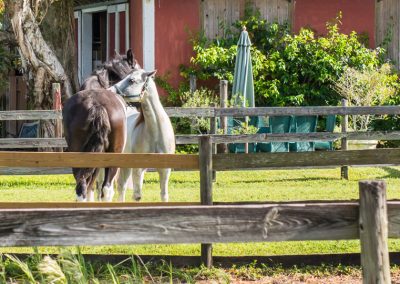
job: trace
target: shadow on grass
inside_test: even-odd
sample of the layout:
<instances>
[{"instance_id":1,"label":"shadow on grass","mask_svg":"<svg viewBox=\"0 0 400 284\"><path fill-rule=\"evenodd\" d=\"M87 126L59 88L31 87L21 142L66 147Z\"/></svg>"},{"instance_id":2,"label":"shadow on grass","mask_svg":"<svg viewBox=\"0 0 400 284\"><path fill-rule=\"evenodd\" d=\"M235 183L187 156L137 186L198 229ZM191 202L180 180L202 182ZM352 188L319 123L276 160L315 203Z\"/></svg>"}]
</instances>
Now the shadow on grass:
<instances>
[{"instance_id":1,"label":"shadow on grass","mask_svg":"<svg viewBox=\"0 0 400 284\"><path fill-rule=\"evenodd\" d=\"M240 183L249 184L257 183L276 182L300 182L321 181L337 181L342 179L340 177L336 178L322 177L311 177L291 178L287 178L283 177L281 178L262 179L246 180L237 180L231 181L228 183L236 184ZM217 181L218 183L218 178Z\"/></svg>"},{"instance_id":2,"label":"shadow on grass","mask_svg":"<svg viewBox=\"0 0 400 284\"><path fill-rule=\"evenodd\" d=\"M400 178L400 170L390 167L383 167L382 169L387 172L388 175L380 177L383 178Z\"/></svg>"}]
</instances>

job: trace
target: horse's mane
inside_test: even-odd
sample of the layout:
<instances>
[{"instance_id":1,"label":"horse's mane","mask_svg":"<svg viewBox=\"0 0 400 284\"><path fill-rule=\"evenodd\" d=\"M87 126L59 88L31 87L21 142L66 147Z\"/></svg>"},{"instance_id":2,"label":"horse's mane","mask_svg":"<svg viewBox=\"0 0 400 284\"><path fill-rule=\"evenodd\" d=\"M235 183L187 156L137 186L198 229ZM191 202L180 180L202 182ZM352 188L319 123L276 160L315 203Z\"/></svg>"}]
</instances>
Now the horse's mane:
<instances>
[{"instance_id":1,"label":"horse's mane","mask_svg":"<svg viewBox=\"0 0 400 284\"><path fill-rule=\"evenodd\" d=\"M98 87L106 89L110 86L109 76L108 74L108 70L103 68L99 68L101 69L97 69L91 73L91 75L87 78L86 78L81 87L80 90L92 89ZM95 85L95 87L92 86ZM96 85L98 84L99 86Z\"/></svg>"},{"instance_id":2,"label":"horse's mane","mask_svg":"<svg viewBox=\"0 0 400 284\"><path fill-rule=\"evenodd\" d=\"M102 88L108 88L110 85L109 76L108 72L109 73L107 69L102 69L98 70L95 70L94 75L97 76L99 82Z\"/></svg>"},{"instance_id":3,"label":"horse's mane","mask_svg":"<svg viewBox=\"0 0 400 284\"><path fill-rule=\"evenodd\" d=\"M139 104L137 107L136 105L136 107L139 112L139 116L136 122L136 123L135 127L139 125L145 121L142 108Z\"/></svg>"},{"instance_id":4,"label":"horse's mane","mask_svg":"<svg viewBox=\"0 0 400 284\"><path fill-rule=\"evenodd\" d=\"M121 55L116 52L113 59L105 62L92 72L90 76L86 79L82 85L81 90L90 89L92 84L97 82L101 88L107 89L112 85L126 77L130 73L134 70L141 68L134 56L131 50L129 49L126 55Z\"/></svg>"}]
</instances>

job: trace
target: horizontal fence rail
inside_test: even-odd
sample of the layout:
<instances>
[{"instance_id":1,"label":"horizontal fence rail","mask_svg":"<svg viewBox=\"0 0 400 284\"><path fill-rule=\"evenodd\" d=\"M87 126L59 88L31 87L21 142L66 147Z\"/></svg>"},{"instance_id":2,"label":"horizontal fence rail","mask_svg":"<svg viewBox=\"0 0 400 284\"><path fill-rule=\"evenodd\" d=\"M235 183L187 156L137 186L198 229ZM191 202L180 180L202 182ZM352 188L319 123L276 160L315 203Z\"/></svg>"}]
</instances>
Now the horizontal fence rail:
<instances>
[{"instance_id":1,"label":"horizontal fence rail","mask_svg":"<svg viewBox=\"0 0 400 284\"><path fill-rule=\"evenodd\" d=\"M278 153L236 154L217 154L213 155L213 169L219 171L240 169L273 168L298 167L319 167L340 166L344 165L349 166L372 165L400 165L400 149L375 149L371 150L359 150L337 151L298 152Z\"/></svg>"},{"instance_id":2,"label":"horizontal fence rail","mask_svg":"<svg viewBox=\"0 0 400 284\"><path fill-rule=\"evenodd\" d=\"M194 116L209 117L216 117L233 116L237 117L248 116L274 116L297 115L381 115L400 115L400 106L372 106L368 107L336 106L312 106L308 107L275 107L233 108L215 108L211 107L203 108L194 108L166 107L165 110L170 117L190 117ZM60 111L48 110L19 110L17 111L0 111L0 120L34 120L57 119L62 119L62 114Z\"/></svg>"},{"instance_id":3,"label":"horizontal fence rail","mask_svg":"<svg viewBox=\"0 0 400 284\"><path fill-rule=\"evenodd\" d=\"M66 139L62 138L3 138L1 139L0 140L0 148L7 149L17 149L32 148L63 147L67 147Z\"/></svg>"},{"instance_id":4,"label":"horizontal fence rail","mask_svg":"<svg viewBox=\"0 0 400 284\"><path fill-rule=\"evenodd\" d=\"M61 111L49 110L16 110L14 111L0 111L0 120L39 120L58 119L62 119L62 115Z\"/></svg>"},{"instance_id":5,"label":"horizontal fence rail","mask_svg":"<svg viewBox=\"0 0 400 284\"><path fill-rule=\"evenodd\" d=\"M305 115L378 115L400 115L400 106L383 106L361 107L353 107L315 106L311 106L309 107L265 107L243 108L215 108L215 116L275 116L298 115L298 116Z\"/></svg>"},{"instance_id":6,"label":"horizontal fence rail","mask_svg":"<svg viewBox=\"0 0 400 284\"><path fill-rule=\"evenodd\" d=\"M227 135L212 134L210 135L212 142L217 144L224 143L241 143L264 142L298 142L303 141L307 142L312 141L328 141L337 140L343 138L347 138L347 140L369 140L373 139L380 140L400 140L400 131L370 131L368 132L351 132L341 133L321 132L299 133L279 133L257 134ZM201 135L176 135L176 144L197 144L198 140Z\"/></svg>"},{"instance_id":7,"label":"horizontal fence rail","mask_svg":"<svg viewBox=\"0 0 400 284\"><path fill-rule=\"evenodd\" d=\"M396 115L400 114L400 106L347 107L314 106L312 107L267 107L245 108L215 108L211 107L205 108L164 108L170 117L190 117L197 116L213 118L217 117L232 116L240 117L247 116L271 116L294 115L392 115ZM308 133L303 134L299 133L269 134L235 135L213 135L212 139L213 143L240 143L263 142L288 142L311 141L329 141L341 139L354 140L368 140L372 139L381 140L400 140L400 131L370 131L364 132L326 133L322 132ZM7 149L18 149L55 147L59 148L68 147L64 138L2 138L0 141L0 148ZM60 111L48 110L23 110L19 111L0 111L0 120L31 120L62 119L62 114ZM197 144L199 135L176 135L176 144Z\"/></svg>"},{"instance_id":8,"label":"horizontal fence rail","mask_svg":"<svg viewBox=\"0 0 400 284\"><path fill-rule=\"evenodd\" d=\"M214 170L220 171L240 169L257 169L287 167L322 167L348 165L350 166L371 165L400 165L400 149L374 149L368 150L328 151L306 152L269 153L245 154L216 154L212 155L212 166ZM108 153L59 153L37 152L0 152L0 167L30 167L41 168L53 167L60 168L71 167L80 168L87 167L91 168L96 167L149 168L168 168L194 170L199 170L199 155L155 154L130 154Z\"/></svg>"},{"instance_id":9,"label":"horizontal fence rail","mask_svg":"<svg viewBox=\"0 0 400 284\"><path fill-rule=\"evenodd\" d=\"M383 106L361 107L319 106L314 106L310 107L270 107L238 108L164 108L170 117L188 117L192 116L211 117L216 117L233 116L237 117L248 116L274 116L297 115L386 115L400 115L400 106Z\"/></svg>"},{"instance_id":10,"label":"horizontal fence rail","mask_svg":"<svg viewBox=\"0 0 400 284\"><path fill-rule=\"evenodd\" d=\"M259 242L268 242L296 240L332 240L359 239L359 226L358 222L359 210L359 203L338 202L334 203L278 204L246 205L182 206L166 206L85 208L36 208L14 209L0 208L0 246L102 245L115 244L155 244L200 243ZM400 237L400 202L388 202L389 237L396 238Z\"/></svg>"},{"instance_id":11,"label":"horizontal fence rail","mask_svg":"<svg viewBox=\"0 0 400 284\"><path fill-rule=\"evenodd\" d=\"M186 169L199 169L199 155L156 154L132 154L110 153L66 153L28 152L0 152L0 167L54 167L97 168L119 167L124 168L163 168Z\"/></svg>"},{"instance_id":12,"label":"horizontal fence rail","mask_svg":"<svg viewBox=\"0 0 400 284\"><path fill-rule=\"evenodd\" d=\"M299 142L303 141L307 142L312 141L328 141L337 140L343 138L347 138L347 140L369 140L373 139L378 140L400 140L400 131L371 131L367 132L358 132L336 133L324 132L302 133L282 133L260 134L225 135L219 135L217 134L211 135L212 142L217 144L226 143L241 143L264 142ZM34 148L67 147L67 144L64 138L2 138L0 141L0 148L5 149L23 149ZM201 135L176 135L175 137L177 145L188 144L198 144L198 140Z\"/></svg>"}]
</instances>

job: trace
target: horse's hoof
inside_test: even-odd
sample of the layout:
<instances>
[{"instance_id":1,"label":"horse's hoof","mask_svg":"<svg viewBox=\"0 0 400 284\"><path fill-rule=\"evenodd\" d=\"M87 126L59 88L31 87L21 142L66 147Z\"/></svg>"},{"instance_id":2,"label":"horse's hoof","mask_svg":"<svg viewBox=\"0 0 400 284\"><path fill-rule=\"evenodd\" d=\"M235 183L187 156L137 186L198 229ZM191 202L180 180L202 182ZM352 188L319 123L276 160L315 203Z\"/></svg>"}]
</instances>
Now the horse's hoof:
<instances>
[{"instance_id":1,"label":"horse's hoof","mask_svg":"<svg viewBox=\"0 0 400 284\"><path fill-rule=\"evenodd\" d=\"M169 201L169 197L167 196L162 196L161 198L162 202L168 202Z\"/></svg>"},{"instance_id":2,"label":"horse's hoof","mask_svg":"<svg viewBox=\"0 0 400 284\"><path fill-rule=\"evenodd\" d=\"M76 199L77 202L85 202L88 200L82 196L77 196Z\"/></svg>"},{"instance_id":3,"label":"horse's hoof","mask_svg":"<svg viewBox=\"0 0 400 284\"><path fill-rule=\"evenodd\" d=\"M138 202L141 201L141 196L134 196L134 200Z\"/></svg>"}]
</instances>

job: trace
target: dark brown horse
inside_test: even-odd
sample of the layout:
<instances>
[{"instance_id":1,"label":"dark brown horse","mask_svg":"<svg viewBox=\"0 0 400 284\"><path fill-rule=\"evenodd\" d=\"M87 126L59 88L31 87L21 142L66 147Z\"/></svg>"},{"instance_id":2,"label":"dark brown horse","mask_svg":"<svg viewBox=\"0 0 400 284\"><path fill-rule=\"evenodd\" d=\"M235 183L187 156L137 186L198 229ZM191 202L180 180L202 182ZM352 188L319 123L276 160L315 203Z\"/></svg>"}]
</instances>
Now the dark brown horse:
<instances>
[{"instance_id":1,"label":"dark brown horse","mask_svg":"<svg viewBox=\"0 0 400 284\"><path fill-rule=\"evenodd\" d=\"M126 139L126 106L121 96L130 96L135 95L137 86L133 86L135 80L129 75L122 80L108 89L100 89L84 90L79 92L66 101L63 110L63 116L64 132L68 147L68 151L73 152L113 152L120 153L123 151ZM74 168L73 173L76 183L76 193L78 201L94 201L94 196L93 185L100 169L88 168ZM101 189L101 200L111 201L114 193L113 185L113 181L117 172L117 168L106 168L104 180Z\"/></svg>"}]
</instances>

